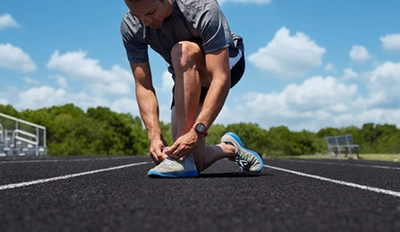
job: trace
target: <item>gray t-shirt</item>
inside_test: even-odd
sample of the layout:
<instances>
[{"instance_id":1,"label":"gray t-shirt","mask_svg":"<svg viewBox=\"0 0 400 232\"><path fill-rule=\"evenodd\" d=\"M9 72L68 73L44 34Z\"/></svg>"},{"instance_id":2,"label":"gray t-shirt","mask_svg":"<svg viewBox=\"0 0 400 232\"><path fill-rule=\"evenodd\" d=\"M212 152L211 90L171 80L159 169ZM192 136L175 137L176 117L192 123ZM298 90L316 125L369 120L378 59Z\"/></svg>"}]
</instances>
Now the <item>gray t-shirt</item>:
<instances>
[{"instance_id":1,"label":"gray t-shirt","mask_svg":"<svg viewBox=\"0 0 400 232\"><path fill-rule=\"evenodd\" d=\"M152 29L149 27L144 28L144 24L128 11L124 16L121 25L121 33L129 62L148 62L148 45L163 57L168 64L172 64L170 52L173 46L180 41L191 41L200 43L205 53L207 53L229 47L234 49L237 45L236 41L242 39L231 32L228 23L219 6L216 0L172 0L173 9L171 17L163 23L161 27L157 29Z\"/></svg>"}]
</instances>

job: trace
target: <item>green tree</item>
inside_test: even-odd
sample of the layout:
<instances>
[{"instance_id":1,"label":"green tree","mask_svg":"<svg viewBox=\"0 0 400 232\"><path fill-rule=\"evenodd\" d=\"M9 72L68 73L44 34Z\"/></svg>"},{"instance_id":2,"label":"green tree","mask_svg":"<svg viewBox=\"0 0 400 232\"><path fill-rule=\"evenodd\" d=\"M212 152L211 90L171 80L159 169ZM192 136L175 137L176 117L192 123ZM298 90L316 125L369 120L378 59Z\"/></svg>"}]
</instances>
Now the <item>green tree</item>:
<instances>
[{"instance_id":1,"label":"green tree","mask_svg":"<svg viewBox=\"0 0 400 232\"><path fill-rule=\"evenodd\" d=\"M0 104L0 113L6 114L6 115L19 118L19 112L14 108L10 105L4 105ZM15 122L11 120L6 118L0 117L0 124L1 124L3 129L8 130L14 130L15 128Z\"/></svg>"},{"instance_id":2,"label":"green tree","mask_svg":"<svg viewBox=\"0 0 400 232\"><path fill-rule=\"evenodd\" d=\"M110 141L109 135L102 124L90 118L81 116L82 117L76 117L66 114L61 114L56 116L54 122L59 126L59 130L53 132L53 136L49 144L49 153L52 155L106 155L114 151L109 150L110 146L106 145L114 141Z\"/></svg>"},{"instance_id":3,"label":"green tree","mask_svg":"<svg viewBox=\"0 0 400 232\"><path fill-rule=\"evenodd\" d=\"M215 145L220 143L221 138L227 131L226 127L224 125L220 124L214 124L209 128L208 133L207 139L206 141L207 145Z\"/></svg>"},{"instance_id":4,"label":"green tree","mask_svg":"<svg viewBox=\"0 0 400 232\"><path fill-rule=\"evenodd\" d=\"M378 153L397 153L400 142L398 135L399 135L397 127L394 125L385 124L383 125L376 125L375 130L377 135L377 139L374 142L373 147L375 152Z\"/></svg>"},{"instance_id":5,"label":"green tree","mask_svg":"<svg viewBox=\"0 0 400 232\"><path fill-rule=\"evenodd\" d=\"M294 132L295 137L294 138L295 142L300 149L298 153L295 154L297 155L310 154L314 154L318 152L322 152L326 150L325 142L318 137L317 134L313 133L304 130L300 132Z\"/></svg>"},{"instance_id":6,"label":"green tree","mask_svg":"<svg viewBox=\"0 0 400 232\"><path fill-rule=\"evenodd\" d=\"M169 146L173 144L172 132L171 127L171 123L165 123L161 121L160 124L160 126L161 132L165 140Z\"/></svg>"},{"instance_id":7,"label":"green tree","mask_svg":"<svg viewBox=\"0 0 400 232\"><path fill-rule=\"evenodd\" d=\"M271 142L269 147L268 150L268 155L271 156L277 156L290 155L290 151L289 147L291 146L291 133L287 127L283 126L280 126L276 127L271 127L268 132L268 136L272 142Z\"/></svg>"},{"instance_id":8,"label":"green tree","mask_svg":"<svg viewBox=\"0 0 400 232\"><path fill-rule=\"evenodd\" d=\"M145 128L144 128L140 117L137 116L134 118L131 117L130 122L131 128L131 138L130 138L133 143L133 149L131 153L129 154L134 155L148 155L149 153L149 149L150 143L147 136L147 132ZM172 139L172 138L166 135L167 139L173 140ZM163 128L168 126L163 125L162 129Z\"/></svg>"},{"instance_id":9,"label":"green tree","mask_svg":"<svg viewBox=\"0 0 400 232\"><path fill-rule=\"evenodd\" d=\"M8 104L6 105L0 104L0 113L1 113L14 117L19 117L19 113L18 112L15 108Z\"/></svg>"},{"instance_id":10,"label":"green tree","mask_svg":"<svg viewBox=\"0 0 400 232\"><path fill-rule=\"evenodd\" d=\"M319 138L323 138L327 137L340 135L339 129L335 128L327 127L329 128L325 128L321 129L317 132L317 135Z\"/></svg>"},{"instance_id":11,"label":"green tree","mask_svg":"<svg viewBox=\"0 0 400 232\"><path fill-rule=\"evenodd\" d=\"M134 118L129 114L124 114L112 112L109 108L103 107L99 107L95 108L89 108L87 112L88 116L102 123L110 137L112 142L110 142L111 150L116 154L149 154L143 147L146 145L148 145L147 136L142 126L141 120L138 118Z\"/></svg>"}]
</instances>

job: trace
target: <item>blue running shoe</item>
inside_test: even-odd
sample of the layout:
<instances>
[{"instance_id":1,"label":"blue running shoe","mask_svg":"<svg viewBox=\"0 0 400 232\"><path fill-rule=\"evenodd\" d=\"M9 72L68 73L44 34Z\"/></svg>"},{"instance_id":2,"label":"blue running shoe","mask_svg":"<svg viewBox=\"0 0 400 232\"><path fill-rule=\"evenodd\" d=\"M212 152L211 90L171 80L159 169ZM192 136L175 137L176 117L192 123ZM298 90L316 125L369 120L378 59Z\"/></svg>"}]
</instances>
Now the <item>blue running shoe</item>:
<instances>
[{"instance_id":1,"label":"blue running shoe","mask_svg":"<svg viewBox=\"0 0 400 232\"><path fill-rule=\"evenodd\" d=\"M251 173L258 173L262 171L263 167L263 162L261 157L255 152L251 150L245 148L242 142L238 136L234 133L232 132L226 132L221 139L221 143L224 143L232 145L237 149L238 154L235 159L229 159L236 162L243 171Z\"/></svg>"},{"instance_id":2,"label":"blue running shoe","mask_svg":"<svg viewBox=\"0 0 400 232\"><path fill-rule=\"evenodd\" d=\"M172 158L168 157L153 169L149 170L148 175L150 177L166 177L173 178L182 177L180 178L189 177L196 177L198 176L198 172L196 167L194 161L193 155L191 155L182 161L176 160Z\"/></svg>"}]
</instances>

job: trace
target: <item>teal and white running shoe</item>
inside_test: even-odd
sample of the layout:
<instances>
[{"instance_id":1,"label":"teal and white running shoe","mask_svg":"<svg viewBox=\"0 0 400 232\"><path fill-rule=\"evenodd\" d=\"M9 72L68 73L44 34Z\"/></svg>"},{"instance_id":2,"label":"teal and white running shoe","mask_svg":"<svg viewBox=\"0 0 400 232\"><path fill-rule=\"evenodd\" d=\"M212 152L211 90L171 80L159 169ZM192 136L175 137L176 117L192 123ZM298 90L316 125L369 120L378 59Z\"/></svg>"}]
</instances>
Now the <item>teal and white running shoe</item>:
<instances>
[{"instance_id":1,"label":"teal and white running shoe","mask_svg":"<svg viewBox=\"0 0 400 232\"><path fill-rule=\"evenodd\" d=\"M198 176L198 172L194 161L193 155L191 155L182 161L176 160L172 158L168 157L153 169L149 170L148 175L150 177L168 177L172 178L181 177L181 178L188 177L196 177Z\"/></svg>"},{"instance_id":2,"label":"teal and white running shoe","mask_svg":"<svg viewBox=\"0 0 400 232\"><path fill-rule=\"evenodd\" d=\"M229 144L234 146L237 150L238 155L233 159L229 159L236 162L243 171L251 173L258 173L262 171L263 167L263 162L261 157L255 152L251 150L245 148L242 142L238 136L234 133L232 132L226 132L221 139L221 143L224 143Z\"/></svg>"}]
</instances>

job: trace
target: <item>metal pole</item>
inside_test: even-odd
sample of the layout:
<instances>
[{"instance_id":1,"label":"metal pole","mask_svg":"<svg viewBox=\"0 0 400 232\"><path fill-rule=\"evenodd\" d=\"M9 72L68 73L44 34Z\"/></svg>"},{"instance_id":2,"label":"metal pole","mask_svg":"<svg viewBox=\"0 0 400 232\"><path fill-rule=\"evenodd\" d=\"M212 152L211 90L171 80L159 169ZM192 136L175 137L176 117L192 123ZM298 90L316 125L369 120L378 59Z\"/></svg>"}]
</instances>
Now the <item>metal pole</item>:
<instances>
[{"instance_id":1,"label":"metal pole","mask_svg":"<svg viewBox=\"0 0 400 232\"><path fill-rule=\"evenodd\" d=\"M39 129L40 128L36 127L36 141L37 139L36 143L37 141L36 146L36 156L40 155L39 154L38 150L39 150L40 139L39 134Z\"/></svg>"},{"instance_id":2,"label":"metal pole","mask_svg":"<svg viewBox=\"0 0 400 232\"><path fill-rule=\"evenodd\" d=\"M44 128L44 143L45 155L47 155L47 150L46 137L46 128Z\"/></svg>"},{"instance_id":3,"label":"metal pole","mask_svg":"<svg viewBox=\"0 0 400 232\"><path fill-rule=\"evenodd\" d=\"M0 125L0 136L1 134L0 138L0 142L4 142L4 137L3 128L1 124Z\"/></svg>"},{"instance_id":4,"label":"metal pole","mask_svg":"<svg viewBox=\"0 0 400 232\"><path fill-rule=\"evenodd\" d=\"M341 151L340 146L338 140L338 136L335 136L336 146L337 144L338 155L341 156L341 152L340 149Z\"/></svg>"},{"instance_id":5,"label":"metal pole","mask_svg":"<svg viewBox=\"0 0 400 232\"><path fill-rule=\"evenodd\" d=\"M352 147L350 146L349 137L351 135L347 135L346 138L347 144L350 152L349 152L352 157Z\"/></svg>"}]
</instances>

